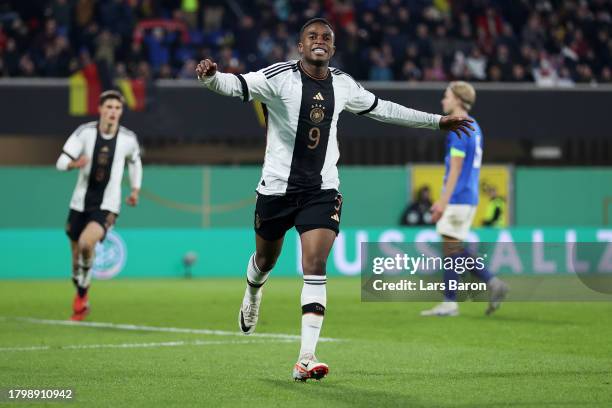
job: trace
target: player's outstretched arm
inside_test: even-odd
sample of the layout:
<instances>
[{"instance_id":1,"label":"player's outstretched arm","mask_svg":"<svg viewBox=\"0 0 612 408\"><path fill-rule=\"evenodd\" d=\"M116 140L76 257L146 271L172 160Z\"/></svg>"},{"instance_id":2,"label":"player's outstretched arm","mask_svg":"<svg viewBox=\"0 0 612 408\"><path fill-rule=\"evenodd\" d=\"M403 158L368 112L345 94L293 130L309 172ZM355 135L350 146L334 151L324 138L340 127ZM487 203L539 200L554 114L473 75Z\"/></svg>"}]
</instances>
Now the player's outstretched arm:
<instances>
[{"instance_id":1,"label":"player's outstretched arm","mask_svg":"<svg viewBox=\"0 0 612 408\"><path fill-rule=\"evenodd\" d=\"M243 87L238 75L229 74L218 72L216 63L209 59L203 59L196 67L196 74L200 83L212 91L225 96L243 97Z\"/></svg>"},{"instance_id":2,"label":"player's outstretched arm","mask_svg":"<svg viewBox=\"0 0 612 408\"><path fill-rule=\"evenodd\" d=\"M468 129L474 130L471 125L472 120L467 117L461 116L443 116L411 109L396 103L390 101L379 99L373 94L351 79L349 78L351 90L350 97L345 109L351 112L360 115L364 115L373 119L406 127L453 131L461 138L461 131L469 136Z\"/></svg>"},{"instance_id":3,"label":"player's outstretched arm","mask_svg":"<svg viewBox=\"0 0 612 408\"><path fill-rule=\"evenodd\" d=\"M224 96L242 97L243 103L255 99L268 104L276 95L274 88L268 80L264 70L242 74L230 74L219 72L216 63L210 59L203 59L196 67L196 74L200 82L209 89Z\"/></svg>"},{"instance_id":4,"label":"player's outstretched arm","mask_svg":"<svg viewBox=\"0 0 612 408\"><path fill-rule=\"evenodd\" d=\"M444 116L415 110L387 100L378 100L377 106L365 115L377 120L402 126L417 128L425 128L435 130L439 129L454 132L461 138L461 131L469 137L468 129L474 130L470 124L472 120L466 116L460 116L456 115Z\"/></svg>"}]
</instances>

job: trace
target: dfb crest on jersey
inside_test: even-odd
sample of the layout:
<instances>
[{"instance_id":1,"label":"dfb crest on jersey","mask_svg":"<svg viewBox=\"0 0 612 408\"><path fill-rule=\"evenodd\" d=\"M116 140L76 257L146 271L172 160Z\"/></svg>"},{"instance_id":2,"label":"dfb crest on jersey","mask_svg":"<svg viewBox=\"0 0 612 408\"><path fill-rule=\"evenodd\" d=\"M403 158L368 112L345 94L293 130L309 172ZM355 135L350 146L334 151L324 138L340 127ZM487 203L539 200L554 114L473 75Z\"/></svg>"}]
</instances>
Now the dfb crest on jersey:
<instances>
[{"instance_id":1,"label":"dfb crest on jersey","mask_svg":"<svg viewBox=\"0 0 612 408\"><path fill-rule=\"evenodd\" d=\"M320 107L315 105L311 111L310 114L310 118L313 123L319 123L323 120L325 115L324 110Z\"/></svg>"},{"instance_id":2,"label":"dfb crest on jersey","mask_svg":"<svg viewBox=\"0 0 612 408\"><path fill-rule=\"evenodd\" d=\"M95 250L95 257L94 264L92 269L94 277L97 279L110 279L119 274L124 267L127 259L127 248L125 243L117 232L109 230L104 241L97 244Z\"/></svg>"}]
</instances>

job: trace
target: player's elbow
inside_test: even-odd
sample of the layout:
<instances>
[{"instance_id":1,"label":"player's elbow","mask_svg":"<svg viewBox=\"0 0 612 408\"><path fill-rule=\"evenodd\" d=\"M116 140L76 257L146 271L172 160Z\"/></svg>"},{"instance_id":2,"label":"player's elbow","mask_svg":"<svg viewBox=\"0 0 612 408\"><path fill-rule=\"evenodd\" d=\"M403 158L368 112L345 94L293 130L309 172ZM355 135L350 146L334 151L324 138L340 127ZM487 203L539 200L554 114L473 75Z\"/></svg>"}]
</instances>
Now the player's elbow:
<instances>
[{"instance_id":1,"label":"player's elbow","mask_svg":"<svg viewBox=\"0 0 612 408\"><path fill-rule=\"evenodd\" d=\"M70 160L71 159L67 158L65 154L61 154L56 163L56 169L60 171L65 171L69 170L69 166Z\"/></svg>"}]
</instances>

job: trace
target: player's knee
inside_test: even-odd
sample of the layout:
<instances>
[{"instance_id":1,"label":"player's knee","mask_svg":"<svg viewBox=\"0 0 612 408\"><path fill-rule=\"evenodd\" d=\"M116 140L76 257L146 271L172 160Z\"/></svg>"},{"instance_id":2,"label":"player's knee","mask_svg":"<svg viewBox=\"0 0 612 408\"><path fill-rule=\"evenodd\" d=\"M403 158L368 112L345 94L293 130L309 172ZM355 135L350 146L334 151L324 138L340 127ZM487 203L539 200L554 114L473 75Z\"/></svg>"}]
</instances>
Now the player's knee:
<instances>
[{"instance_id":1,"label":"player's knee","mask_svg":"<svg viewBox=\"0 0 612 408\"><path fill-rule=\"evenodd\" d=\"M326 274L326 259L321 257L311 257L307 259L303 259L303 271L304 275L317 275L321 276Z\"/></svg>"},{"instance_id":2,"label":"player's knee","mask_svg":"<svg viewBox=\"0 0 612 408\"><path fill-rule=\"evenodd\" d=\"M94 243L89 240L84 239L80 239L78 243L78 248L80 253L84 255L89 255L93 252L95 247L95 243Z\"/></svg>"},{"instance_id":3,"label":"player's knee","mask_svg":"<svg viewBox=\"0 0 612 408\"><path fill-rule=\"evenodd\" d=\"M257 266L260 271L265 272L270 271L275 265L278 258L278 256L272 256L264 254L256 253L255 258L255 262Z\"/></svg>"}]
</instances>

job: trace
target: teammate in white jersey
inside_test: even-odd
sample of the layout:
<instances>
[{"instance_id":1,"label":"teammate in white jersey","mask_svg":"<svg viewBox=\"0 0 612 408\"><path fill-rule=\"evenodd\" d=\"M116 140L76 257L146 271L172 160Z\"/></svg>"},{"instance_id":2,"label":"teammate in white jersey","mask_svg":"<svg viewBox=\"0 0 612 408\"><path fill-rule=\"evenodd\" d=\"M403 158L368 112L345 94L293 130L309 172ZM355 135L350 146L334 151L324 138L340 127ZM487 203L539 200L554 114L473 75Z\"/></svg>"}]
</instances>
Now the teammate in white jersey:
<instances>
[{"instance_id":1,"label":"teammate in white jersey","mask_svg":"<svg viewBox=\"0 0 612 408\"><path fill-rule=\"evenodd\" d=\"M110 90L102 93L99 99L99 121L87 123L76 129L66 142L56 164L57 169L63 171L79 169L77 182L72 196L66 229L71 244L72 264L72 279L77 291L73 303L72 320L83 320L89 312L88 290L91 282L91 270L94 258L96 243L103 240L107 232L114 224L119 214L121 203L121 184L126 160L128 165L131 188L131 193L127 199L127 205L137 206L142 178L142 169L139 146L135 133L119 125L124 103L123 97L119 92Z\"/></svg>"},{"instance_id":2,"label":"teammate in white jersey","mask_svg":"<svg viewBox=\"0 0 612 408\"><path fill-rule=\"evenodd\" d=\"M267 144L262 175L257 188L258 196L255 211L256 248L247 265L247 287L239 313L239 326L242 333L249 334L255 330L262 296L261 289L281 252L285 232L295 226L300 235L304 281L301 297L302 315L302 339L298 360L293 369L293 378L297 380L320 379L328 373L328 366L316 360L315 353L326 307L326 262L339 228L342 203L336 164L338 160L337 123L340 112L344 110L385 122L411 127L464 131L470 128L470 120L464 116L441 116L413 110L391 102L379 99L342 71L329 67L329 62L335 52L334 33L330 24L325 19L312 19L305 23L300 32L298 47L301 60L275 64L259 71L236 75L218 72L216 63L208 59L201 61L196 68L197 77L206 88L223 95L239 97L245 102L254 99L263 103L267 127Z\"/></svg>"}]
</instances>

